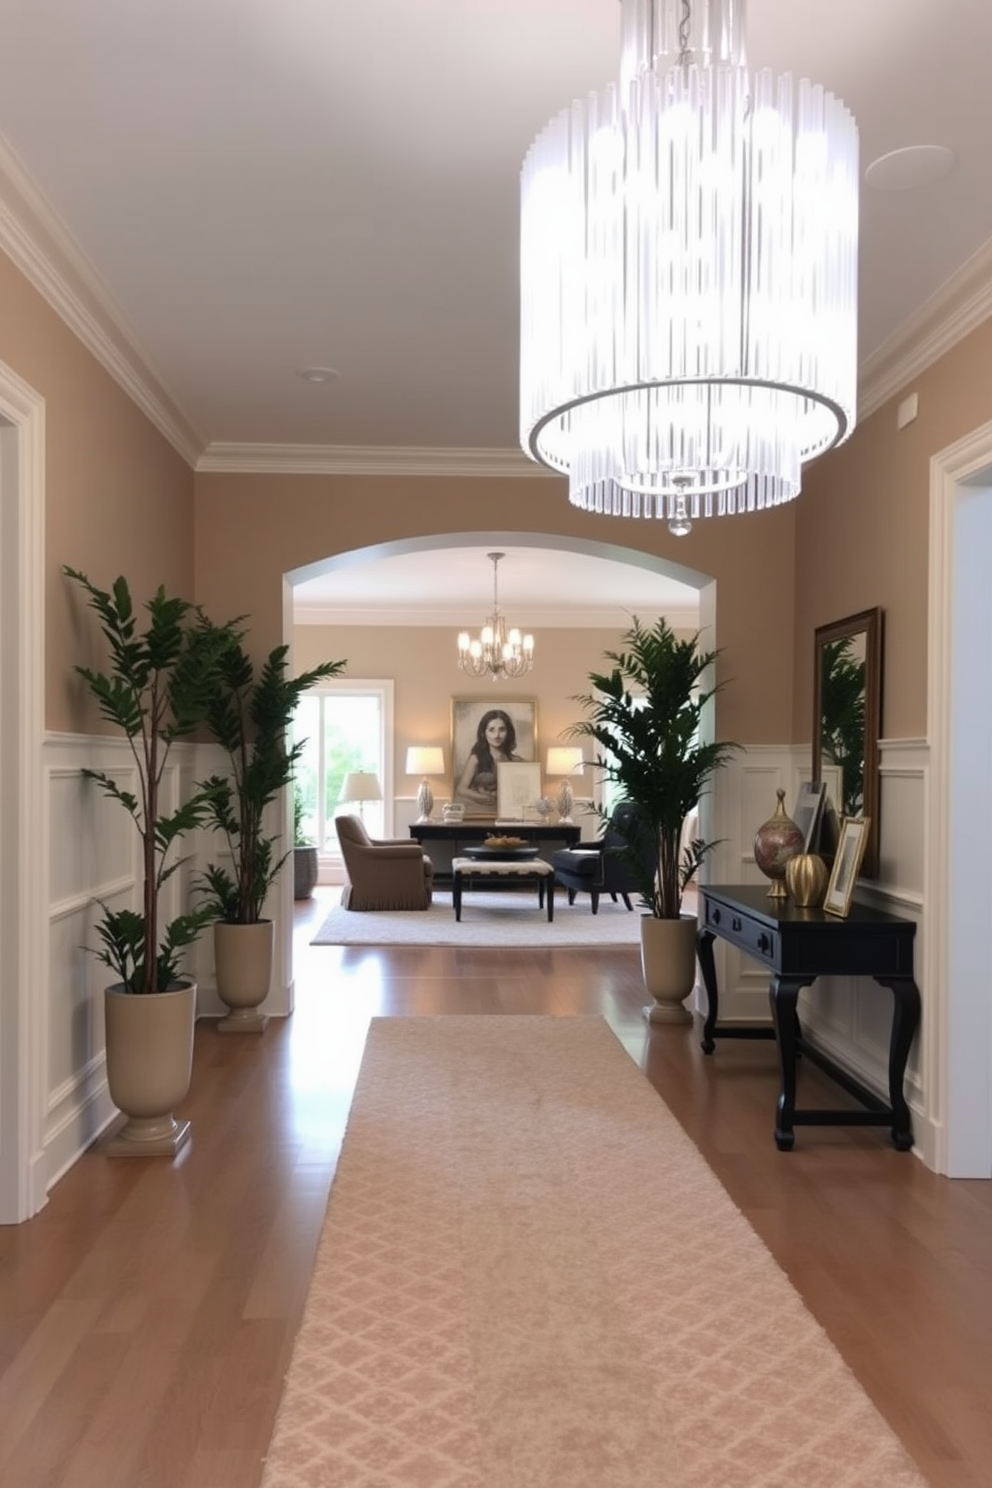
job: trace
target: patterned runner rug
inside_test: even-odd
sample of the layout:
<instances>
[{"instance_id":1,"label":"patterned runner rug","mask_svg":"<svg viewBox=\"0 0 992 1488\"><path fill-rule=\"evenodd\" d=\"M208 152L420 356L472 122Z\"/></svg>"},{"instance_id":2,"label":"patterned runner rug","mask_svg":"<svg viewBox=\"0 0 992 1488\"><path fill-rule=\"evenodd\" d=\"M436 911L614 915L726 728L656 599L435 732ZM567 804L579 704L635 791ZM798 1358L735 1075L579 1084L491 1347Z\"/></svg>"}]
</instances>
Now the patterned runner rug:
<instances>
[{"instance_id":1,"label":"patterned runner rug","mask_svg":"<svg viewBox=\"0 0 992 1488\"><path fill-rule=\"evenodd\" d=\"M305 1309L266 1465L262 1488L922 1488L923 1479L768 1251L602 1019L582 1017L445 1016L373 1020Z\"/></svg>"}]
</instances>

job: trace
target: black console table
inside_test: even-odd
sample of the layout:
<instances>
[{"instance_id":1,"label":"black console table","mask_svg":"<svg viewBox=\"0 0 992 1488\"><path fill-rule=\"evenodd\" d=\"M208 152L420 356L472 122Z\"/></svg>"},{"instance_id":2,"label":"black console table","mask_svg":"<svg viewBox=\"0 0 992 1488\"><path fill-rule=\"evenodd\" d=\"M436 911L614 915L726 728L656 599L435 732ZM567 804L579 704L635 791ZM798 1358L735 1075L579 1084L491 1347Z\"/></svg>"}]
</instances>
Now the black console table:
<instances>
[{"instance_id":1,"label":"black console table","mask_svg":"<svg viewBox=\"0 0 992 1488\"><path fill-rule=\"evenodd\" d=\"M914 922L855 903L846 918L833 916L820 909L800 909L787 899L771 899L764 885L700 886L698 955L708 1002L702 1047L706 1054L713 1053L716 1037L777 1039L782 1089L778 1097L775 1142L781 1151L793 1148L795 1125L890 1125L892 1140L898 1150L909 1150L913 1143L911 1116L903 1091L906 1064L920 1018L920 997L913 970ZM888 1104L803 1039L797 1009L799 990L827 976L866 976L891 989L894 999L888 1066L889 1100ZM719 1025L719 999L713 949L715 937L731 943L769 968L772 1026ZM821 1067L862 1104L862 1110L796 1109L796 1061L799 1051Z\"/></svg>"},{"instance_id":2,"label":"black console table","mask_svg":"<svg viewBox=\"0 0 992 1488\"><path fill-rule=\"evenodd\" d=\"M465 855L465 848L494 835L510 835L538 844L539 856L549 862L555 850L576 845L581 835L581 825L558 822L546 825L537 823L503 823L467 821L462 823L439 822L414 822L409 827L411 837L417 840L431 859L435 870L434 881L437 886L452 886L452 859Z\"/></svg>"}]
</instances>

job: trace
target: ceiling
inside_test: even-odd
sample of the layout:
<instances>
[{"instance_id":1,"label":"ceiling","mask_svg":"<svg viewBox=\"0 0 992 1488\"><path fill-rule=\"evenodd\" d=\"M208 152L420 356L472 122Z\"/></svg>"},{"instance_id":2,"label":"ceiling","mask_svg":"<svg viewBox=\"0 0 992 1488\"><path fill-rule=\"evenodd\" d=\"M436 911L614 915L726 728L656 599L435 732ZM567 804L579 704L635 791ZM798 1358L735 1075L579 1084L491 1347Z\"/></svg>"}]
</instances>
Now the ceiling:
<instances>
[{"instance_id":1,"label":"ceiling","mask_svg":"<svg viewBox=\"0 0 992 1488\"><path fill-rule=\"evenodd\" d=\"M0 28L0 244L88 332L95 325L101 354L187 458L202 468L252 468L251 460L371 463L378 457L443 469L444 460L517 463L518 170L530 141L556 111L617 75L618 0L171 0L168 5L107 0L3 0ZM863 171L880 156L912 146L942 146L954 153L951 173L908 191L862 188L859 333L862 404L878 398L936 324L992 309L992 92L986 80L992 35L990 0L749 0L750 64L812 77L843 97L859 122ZM486 595L489 576L465 563L466 590ZM328 381L306 381L301 369L333 368Z\"/></svg>"}]
</instances>

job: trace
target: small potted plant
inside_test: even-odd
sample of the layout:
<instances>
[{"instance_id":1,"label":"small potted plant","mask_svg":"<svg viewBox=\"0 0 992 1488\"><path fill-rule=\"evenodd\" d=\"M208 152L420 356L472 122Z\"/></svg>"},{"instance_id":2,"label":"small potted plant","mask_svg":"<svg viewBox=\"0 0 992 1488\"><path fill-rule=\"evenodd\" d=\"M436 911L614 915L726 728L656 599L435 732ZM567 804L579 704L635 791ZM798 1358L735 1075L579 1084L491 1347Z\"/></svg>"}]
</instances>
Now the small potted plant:
<instances>
[{"instance_id":1,"label":"small potted plant","mask_svg":"<svg viewBox=\"0 0 992 1488\"><path fill-rule=\"evenodd\" d=\"M164 777L172 746L201 726L217 682L220 659L231 643L231 628L214 625L190 602L168 595L161 586L145 606L148 624L141 630L126 579L118 576L109 592L98 588L86 575L66 565L62 572L85 591L88 605L98 616L110 657L107 671L76 666L104 717L123 732L130 747L136 785L95 769L82 772L129 815L141 841L141 908L113 909L101 901L102 917L95 928L101 944L94 952L114 973L117 981L105 990L107 1080L111 1098L129 1119L107 1148L114 1153L174 1155L189 1135L189 1122L177 1123L172 1110L186 1095L190 1083L196 996L196 982L182 975L182 957L214 917L214 907L205 904L190 908L163 924L162 897L164 886L185 860L175 856L182 839L207 822L215 788L204 784L185 801L165 803Z\"/></svg>"},{"instance_id":2,"label":"small potted plant","mask_svg":"<svg viewBox=\"0 0 992 1488\"><path fill-rule=\"evenodd\" d=\"M318 854L316 845L304 830L304 804L302 792L297 783L294 787L294 897L296 901L310 899L318 880Z\"/></svg>"},{"instance_id":3,"label":"small potted plant","mask_svg":"<svg viewBox=\"0 0 992 1488\"><path fill-rule=\"evenodd\" d=\"M210 864L202 875L201 888L213 919L217 991L230 1013L218 1025L221 1031L260 1032L268 1021L257 1011L269 992L275 929L264 913L265 900L290 851L279 853L280 834L266 830L265 815L293 779L294 768L306 741L289 745L287 737L297 703L304 692L317 682L340 674L346 662L326 661L293 677L286 676L288 645L273 648L257 672L240 633L222 653L218 681L206 711L209 733L227 754L228 772L203 781L210 820L227 844L228 862Z\"/></svg>"},{"instance_id":4,"label":"small potted plant","mask_svg":"<svg viewBox=\"0 0 992 1488\"><path fill-rule=\"evenodd\" d=\"M576 697L590 716L567 731L570 737L591 737L603 750L593 762L637 809L626 858L636 880L645 914L641 922L642 967L647 988L655 1000L647 1015L652 1022L686 1021L690 1016L683 1004L695 982L696 918L681 914L684 890L715 843L696 838L683 844L683 826L713 777L739 746L730 742L704 742L700 736L700 717L719 684L706 687L703 680L715 663L718 653L700 651L698 634L680 641L663 617L649 630L634 616L632 627L622 636L624 650L604 654L614 665L610 672L588 674L595 692ZM644 836L655 849L644 853Z\"/></svg>"}]
</instances>

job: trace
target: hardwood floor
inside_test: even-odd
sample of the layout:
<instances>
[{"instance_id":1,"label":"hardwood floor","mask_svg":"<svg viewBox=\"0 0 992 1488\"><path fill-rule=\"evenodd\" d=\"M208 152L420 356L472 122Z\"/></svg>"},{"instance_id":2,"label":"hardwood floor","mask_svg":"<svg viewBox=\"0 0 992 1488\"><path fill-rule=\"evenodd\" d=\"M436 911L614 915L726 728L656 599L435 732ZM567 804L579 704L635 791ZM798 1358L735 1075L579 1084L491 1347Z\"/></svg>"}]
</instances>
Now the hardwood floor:
<instances>
[{"instance_id":1,"label":"hardwood floor","mask_svg":"<svg viewBox=\"0 0 992 1488\"><path fill-rule=\"evenodd\" d=\"M944 1181L888 1146L885 1132L863 1128L801 1128L793 1154L779 1154L772 1139L776 1070L772 1044L724 1041L710 1059L700 1052L698 1028L646 1029L637 952L308 947L309 935L329 906L321 896L297 907L297 1012L256 1036L220 1037L209 1023L198 1025L194 1078L184 1113L193 1120L193 1140L177 1162L107 1158L94 1149L54 1188L45 1211L23 1226L0 1229L0 1482L7 1488L257 1488L370 1016L428 1013L602 1013L700 1148L936 1488L987 1488L992 1480L992 1183ZM630 1256L648 1289L673 1285L660 1254ZM813 1068L800 1074L809 1103L837 1104L841 1094ZM699 1235L699 1264L706 1265L706 1235Z\"/></svg>"}]
</instances>

